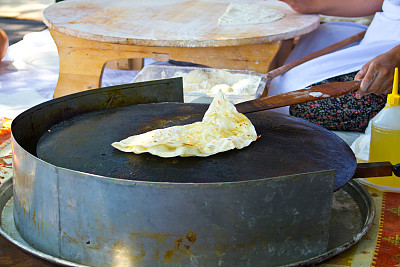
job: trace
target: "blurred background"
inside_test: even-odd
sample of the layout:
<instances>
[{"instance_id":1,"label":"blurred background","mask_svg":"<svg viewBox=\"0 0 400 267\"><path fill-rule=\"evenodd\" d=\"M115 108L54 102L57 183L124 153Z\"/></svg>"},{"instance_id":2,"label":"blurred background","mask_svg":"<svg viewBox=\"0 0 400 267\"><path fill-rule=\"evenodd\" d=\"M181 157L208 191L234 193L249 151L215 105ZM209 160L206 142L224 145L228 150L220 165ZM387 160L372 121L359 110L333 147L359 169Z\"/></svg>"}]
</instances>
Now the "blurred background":
<instances>
[{"instance_id":1,"label":"blurred background","mask_svg":"<svg viewBox=\"0 0 400 267\"><path fill-rule=\"evenodd\" d=\"M56 2L53 0L0 0L0 28L4 30L8 36L10 45L11 45L21 40L25 34L36 31L40 31L46 28L42 21L42 15L44 8Z\"/></svg>"}]
</instances>

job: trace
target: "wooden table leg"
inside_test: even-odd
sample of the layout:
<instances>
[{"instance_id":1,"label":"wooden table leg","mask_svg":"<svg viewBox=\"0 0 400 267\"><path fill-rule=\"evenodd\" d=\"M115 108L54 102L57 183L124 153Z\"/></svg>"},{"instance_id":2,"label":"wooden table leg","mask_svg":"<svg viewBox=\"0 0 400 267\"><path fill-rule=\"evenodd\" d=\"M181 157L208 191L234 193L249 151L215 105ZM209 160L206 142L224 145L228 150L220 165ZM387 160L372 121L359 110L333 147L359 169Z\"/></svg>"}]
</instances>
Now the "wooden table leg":
<instances>
[{"instance_id":1,"label":"wooden table leg","mask_svg":"<svg viewBox=\"0 0 400 267\"><path fill-rule=\"evenodd\" d=\"M275 42L260 44L245 45L226 47L148 47L107 43L89 40L71 36L50 29L50 32L57 46L60 62L60 68L59 79L54 94L55 98L65 95L83 91L100 87L103 69L106 62L119 59L136 58L150 58L152 57L182 61L206 65L215 68L219 68L245 70L252 70L261 73L266 73L269 69L281 45L281 42Z\"/></svg>"},{"instance_id":2,"label":"wooden table leg","mask_svg":"<svg viewBox=\"0 0 400 267\"><path fill-rule=\"evenodd\" d=\"M225 69L248 70L264 73L268 72L269 68L281 46L281 42L272 42L268 43L223 47L207 47L181 48L173 47L154 50L153 59L155 54L159 59L161 54L166 59L169 55L169 59L194 63L201 64L214 68Z\"/></svg>"},{"instance_id":3,"label":"wooden table leg","mask_svg":"<svg viewBox=\"0 0 400 267\"><path fill-rule=\"evenodd\" d=\"M113 69L128 70L141 70L144 66L144 59L119 59L117 60L110 61L106 64L105 68Z\"/></svg>"},{"instance_id":4,"label":"wooden table leg","mask_svg":"<svg viewBox=\"0 0 400 267\"><path fill-rule=\"evenodd\" d=\"M67 35L63 35L53 31L50 31L57 45L59 57L59 76L57 86L54 94L54 98L69 94L91 89L98 88L100 85L101 78L104 64L108 61L108 58L98 51L88 48L80 48L85 46L78 43L83 39L75 38L71 38Z\"/></svg>"}]
</instances>

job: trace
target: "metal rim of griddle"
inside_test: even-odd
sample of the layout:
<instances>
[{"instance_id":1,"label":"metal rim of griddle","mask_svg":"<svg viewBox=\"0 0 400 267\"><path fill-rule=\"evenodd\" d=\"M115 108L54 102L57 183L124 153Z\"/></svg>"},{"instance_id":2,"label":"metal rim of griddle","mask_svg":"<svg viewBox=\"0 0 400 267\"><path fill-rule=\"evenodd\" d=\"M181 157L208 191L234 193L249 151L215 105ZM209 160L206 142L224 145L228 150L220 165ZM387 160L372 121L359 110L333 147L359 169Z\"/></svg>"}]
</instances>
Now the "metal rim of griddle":
<instances>
[{"instance_id":1,"label":"metal rim of griddle","mask_svg":"<svg viewBox=\"0 0 400 267\"><path fill-rule=\"evenodd\" d=\"M116 86L87 91L51 100L45 103L39 105L21 114L13 121L12 127L12 136L14 140L22 146L24 150L35 156L36 145L40 137L52 126L69 118L94 111L118 107L124 107L137 104L167 102L169 103L183 101L182 83L180 78L161 80L135 84L135 90L131 90L131 85ZM328 131L314 124L301 120L301 126L309 128L317 132L324 137L328 134L329 140L333 139L332 149L336 151L335 156L330 153L329 161L335 160L334 168L328 161L327 157L322 157L320 149L315 149L312 153L319 153L319 155L313 157L311 162L323 160L323 166L318 166L317 170L304 168L303 163L297 173L303 173L322 170L335 169L336 173L336 177L341 177L340 181L335 180L335 190L344 185L353 175L356 165L355 157L348 146L338 137L334 134L329 134ZM157 89L149 96L144 94L157 84L162 84L164 89ZM294 173L274 174L269 173L269 177L276 177ZM107 179L120 177L106 175L97 173L93 173L102 176ZM141 183L152 182L134 179L129 179L132 181L136 180ZM43 160L42 162L51 167L54 165ZM170 181L160 181L165 184L174 183ZM346 161L340 154L346 154ZM303 154L295 156L302 159ZM261 176L262 179L266 178L263 172ZM253 180L252 177L245 179L248 181ZM53 164L62 169L61 165ZM225 184L233 180L227 180L226 179ZM74 114L64 115L70 112ZM260 141L256 141L256 147ZM294 164L299 165L297 160ZM70 168L67 167L63 169L69 170ZM34 117L43 119L33 119ZM249 148L254 149L254 145ZM200 183L206 184L208 181ZM180 184L179 181L174 184ZM294 144L299 141L295 140ZM343 162L347 162L344 166ZM340 157L335 157L339 154Z\"/></svg>"},{"instance_id":2,"label":"metal rim of griddle","mask_svg":"<svg viewBox=\"0 0 400 267\"><path fill-rule=\"evenodd\" d=\"M126 103L128 98L129 102L133 100L142 103L177 102L177 96L182 97L181 81L170 81L161 82L163 90L155 91L150 95L144 94L154 82L137 84L135 90L127 90L127 92L123 92L126 88L104 88L88 92L84 92L62 98L49 101L48 104L52 105L56 108L57 116L48 116L50 110L46 110L46 103L39 105L34 108L23 113L13 121L12 130L12 134L14 141L18 142L18 139L24 139L25 147L21 150L22 156L28 163L33 159L39 164L48 164L44 161L40 160L27 152L32 150L32 145L35 146L38 140L31 140L37 137L39 133L43 134L48 129L48 125L53 125L55 120L62 121L65 114L72 110L79 112L79 114L101 108L109 108L136 104L131 102ZM21 123L21 119L36 115L40 113L39 117L43 119L36 124L32 122L25 123ZM166 183L156 183L163 186L173 186ZM163 89L168 86L174 89L172 94L169 89ZM58 171L68 171L68 169L59 168ZM100 179L110 179L110 178L99 176ZM144 184L151 184L148 182L138 181ZM17 168L20 172L24 168ZM121 179L117 183L124 183ZM206 186L212 186L211 183ZM78 115L76 114L68 114L71 115Z\"/></svg>"},{"instance_id":3,"label":"metal rim of griddle","mask_svg":"<svg viewBox=\"0 0 400 267\"><path fill-rule=\"evenodd\" d=\"M75 116L53 126L41 136L37 145L36 156L49 164L71 170L124 180L169 183L223 183L259 180L294 174L335 169L335 190L352 176L355 168L355 159L352 152L346 144L334 134L311 123L291 117L268 111L249 114L250 119L261 137L247 148L231 150L208 157L184 157L162 158L145 153L138 155L118 151L110 145L113 141L157 128L164 128L168 126L185 124L200 120L208 105L175 103L152 103L94 111ZM36 119L33 124L41 124Z\"/></svg>"},{"instance_id":4,"label":"metal rim of griddle","mask_svg":"<svg viewBox=\"0 0 400 267\"><path fill-rule=\"evenodd\" d=\"M356 203L360 209L362 217L362 227L356 235L350 236L347 242L338 245L334 247L328 247L328 251L322 254L304 261L292 263L284 266L300 266L317 264L329 259L345 251L357 243L369 230L373 222L375 215L375 205L371 196L365 188L358 182L354 180L352 180L339 190L344 190ZM12 178L10 178L0 186L0 213L1 217L0 228L0 234L17 247L23 251L31 255L48 262L64 266L86 266L55 257L42 252L34 248L24 241L16 228L15 224L10 227L5 227L4 222L6 218L8 222L14 222L12 210L10 207L7 212L5 208L9 202L13 201L12 196L13 187ZM330 233L330 236L335 235L340 233Z\"/></svg>"}]
</instances>

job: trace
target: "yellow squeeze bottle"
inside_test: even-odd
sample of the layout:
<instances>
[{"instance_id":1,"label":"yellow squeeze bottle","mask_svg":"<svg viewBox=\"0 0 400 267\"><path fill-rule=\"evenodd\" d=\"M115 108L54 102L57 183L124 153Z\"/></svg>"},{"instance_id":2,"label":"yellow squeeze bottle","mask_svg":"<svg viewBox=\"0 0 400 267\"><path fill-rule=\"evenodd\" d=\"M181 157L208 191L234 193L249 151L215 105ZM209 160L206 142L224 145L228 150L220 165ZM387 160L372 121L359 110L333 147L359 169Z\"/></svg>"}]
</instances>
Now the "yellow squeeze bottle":
<instances>
[{"instance_id":1,"label":"yellow squeeze bottle","mask_svg":"<svg viewBox=\"0 0 400 267\"><path fill-rule=\"evenodd\" d=\"M400 162L400 98L398 89L399 83L398 76L399 78L398 69L397 67L395 70L392 93L387 96L387 104L384 109L379 112L372 120L369 162L376 162L389 161L393 164L396 164ZM379 189L390 191L400 191L400 178L393 175L388 177L366 178L370 185Z\"/></svg>"}]
</instances>

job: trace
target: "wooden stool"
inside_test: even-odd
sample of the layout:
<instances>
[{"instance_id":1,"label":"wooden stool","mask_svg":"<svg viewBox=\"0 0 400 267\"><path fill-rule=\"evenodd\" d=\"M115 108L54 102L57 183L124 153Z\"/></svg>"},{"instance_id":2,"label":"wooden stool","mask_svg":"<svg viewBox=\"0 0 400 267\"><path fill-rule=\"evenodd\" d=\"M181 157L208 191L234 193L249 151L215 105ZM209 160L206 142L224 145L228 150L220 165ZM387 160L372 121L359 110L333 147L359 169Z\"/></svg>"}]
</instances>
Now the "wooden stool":
<instances>
[{"instance_id":1,"label":"wooden stool","mask_svg":"<svg viewBox=\"0 0 400 267\"><path fill-rule=\"evenodd\" d=\"M176 60L201 64L216 68L251 70L265 74L279 60L276 56L283 44L288 43L295 37L313 31L319 24L319 15L304 15L294 12L285 3L278 2L272 7L286 14L284 18L270 23L238 26L218 26L217 21L229 4L228 0L213 1L208 2L176 0L167 2L159 0L140 1L124 0L117 1L95 0L90 2L80 0L76 1L64 1L48 7L44 12L44 22L48 26L58 48L60 63L60 71L58 83L53 97L55 97L100 87L102 72L105 64L111 60L152 58L158 61ZM253 1L254 4L269 5L266 1Z\"/></svg>"}]
</instances>

